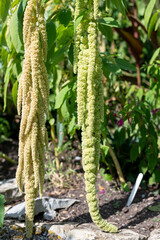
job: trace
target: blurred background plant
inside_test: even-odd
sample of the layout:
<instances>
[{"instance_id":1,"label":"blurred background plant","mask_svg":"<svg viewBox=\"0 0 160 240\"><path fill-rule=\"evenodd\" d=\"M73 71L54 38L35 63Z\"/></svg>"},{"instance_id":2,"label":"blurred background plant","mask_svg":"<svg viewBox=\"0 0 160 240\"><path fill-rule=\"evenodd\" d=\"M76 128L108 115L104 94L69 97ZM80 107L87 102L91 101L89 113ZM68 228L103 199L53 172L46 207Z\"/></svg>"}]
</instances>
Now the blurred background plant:
<instances>
[{"instance_id":1,"label":"blurred background plant","mask_svg":"<svg viewBox=\"0 0 160 240\"><path fill-rule=\"evenodd\" d=\"M160 32L159 28L160 20L160 7L158 2L154 0L149 1L143 0L120 0L101 1L99 18L98 23L99 31L98 40L103 64L104 82L105 114L105 120L102 127L102 142L100 164L100 172L103 178L107 181L114 180L121 183L123 189L127 191L126 182L134 183L136 177L139 172L144 173L144 188L148 184L152 185L160 182L160 159L159 155L160 141L159 131L160 101L160 70L159 66L160 62L159 56L160 50ZM49 118L47 122L47 126L49 134L49 152L54 155L54 159L48 158L46 168L47 172L46 176L50 181L55 171L60 177L64 169L60 155L63 152L75 148L74 142L77 142L76 146L80 149L81 137L81 131L77 125L76 86L76 75L73 74L73 58L74 30L83 18L83 15L79 16L74 23L74 13L75 1L59 0L52 1L48 0L42 0L45 5L45 15L47 27L48 47L48 56L46 64L49 78L50 89ZM18 83L22 69L22 63L24 52L22 31L23 27L23 16L27 1L25 0L7 0L4 4L4 0L0 0L0 76L0 144L10 138L18 139L18 132L20 119L17 115L16 108L17 91ZM71 164L72 159L68 159L65 164L65 168L72 169Z\"/></svg>"},{"instance_id":2,"label":"blurred background plant","mask_svg":"<svg viewBox=\"0 0 160 240\"><path fill-rule=\"evenodd\" d=\"M5 200L4 195L0 194L0 228L2 228L4 220L4 210L5 212L4 206Z\"/></svg>"}]
</instances>

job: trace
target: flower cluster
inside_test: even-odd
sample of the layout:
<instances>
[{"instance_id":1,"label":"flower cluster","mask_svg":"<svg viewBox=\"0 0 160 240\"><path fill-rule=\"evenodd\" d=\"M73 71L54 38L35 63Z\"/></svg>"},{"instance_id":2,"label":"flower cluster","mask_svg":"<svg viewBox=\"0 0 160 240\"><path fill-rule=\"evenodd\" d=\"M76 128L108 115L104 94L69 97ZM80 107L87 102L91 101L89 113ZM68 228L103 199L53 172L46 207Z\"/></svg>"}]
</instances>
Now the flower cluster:
<instances>
[{"instance_id":1,"label":"flower cluster","mask_svg":"<svg viewBox=\"0 0 160 240\"><path fill-rule=\"evenodd\" d=\"M83 167L85 172L84 177L85 175L86 190L87 194L86 196L89 208L89 211L93 221L102 229L107 232L116 232L118 228L106 222L101 216L98 209L98 203L96 197L96 190L95 185L97 177L98 166L99 162L100 148L101 123L104 117L104 110L103 87L103 81L102 64L99 52L97 41L97 22L98 0L91 1L87 0L84 1L76 0L75 21L79 14L82 14L84 10L88 9L88 14L84 15L83 19L77 27L75 35L74 62L74 71L75 73L78 67L77 88L77 94L78 116L78 125L82 127L82 159Z\"/></svg>"},{"instance_id":2,"label":"flower cluster","mask_svg":"<svg viewBox=\"0 0 160 240\"><path fill-rule=\"evenodd\" d=\"M130 118L130 114L128 112L126 117L122 117L118 120L117 121L117 117L115 113L113 113L113 116L117 126L120 127L124 125L124 121L127 119L129 124L132 125L133 119L134 118Z\"/></svg>"},{"instance_id":3,"label":"flower cluster","mask_svg":"<svg viewBox=\"0 0 160 240\"><path fill-rule=\"evenodd\" d=\"M22 73L19 84L17 103L18 114L22 115L20 128L19 141L19 162L16 175L17 184L21 192L23 189L23 185L25 182L26 221L26 233L28 238L30 238L32 234L34 214L34 199L36 199L39 190L41 198L43 193L44 171L44 153L48 143L47 137L47 133L45 125L45 120L48 115L49 91L49 86L46 68L44 62L47 57L47 38L44 18L43 15L44 11L41 5L41 1L29 0L24 14L23 31L23 35L25 51L25 56Z\"/></svg>"},{"instance_id":4,"label":"flower cluster","mask_svg":"<svg viewBox=\"0 0 160 240\"><path fill-rule=\"evenodd\" d=\"M155 115L159 110L160 112L160 108L152 110L152 114Z\"/></svg>"}]
</instances>

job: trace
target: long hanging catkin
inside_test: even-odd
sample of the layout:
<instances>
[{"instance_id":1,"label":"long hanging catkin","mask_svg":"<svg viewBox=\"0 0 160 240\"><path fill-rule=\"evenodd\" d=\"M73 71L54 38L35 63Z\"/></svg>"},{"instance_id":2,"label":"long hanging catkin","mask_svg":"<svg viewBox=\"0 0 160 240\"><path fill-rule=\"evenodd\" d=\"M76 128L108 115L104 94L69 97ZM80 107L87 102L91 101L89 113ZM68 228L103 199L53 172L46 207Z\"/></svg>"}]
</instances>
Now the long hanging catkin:
<instances>
[{"instance_id":1,"label":"long hanging catkin","mask_svg":"<svg viewBox=\"0 0 160 240\"><path fill-rule=\"evenodd\" d=\"M82 128L82 162L85 173L85 178L86 190L87 194L86 196L89 208L89 211L93 221L103 230L107 232L116 232L118 228L106 222L101 216L98 209L98 205L96 197L96 189L95 185L97 178L97 173L99 160L100 148L101 123L104 117L103 86L103 81L102 65L98 47L97 46L97 21L96 21L98 13L98 0L89 0L85 2L88 13L83 17L83 21L79 24L76 30L75 37L74 60L75 58L74 67L75 73L78 66L77 87L77 95L78 117L78 123ZM83 7L81 8L82 0L77 0L76 9L76 17L83 12Z\"/></svg>"},{"instance_id":2,"label":"long hanging catkin","mask_svg":"<svg viewBox=\"0 0 160 240\"><path fill-rule=\"evenodd\" d=\"M25 52L25 56L22 73L19 84L17 103L18 114L22 114L21 121L19 139L19 162L16 175L17 184L21 192L23 189L23 184L25 184L26 219L26 234L28 238L31 238L33 229L34 209L34 201L37 196L39 191L41 198L43 193L44 171L44 153L47 146L47 133L45 125L45 119L48 115L49 92L49 88L46 68L44 62L47 57L47 37L44 16L44 9L42 8L40 0L29 0L24 14L23 31L23 36Z\"/></svg>"}]
</instances>

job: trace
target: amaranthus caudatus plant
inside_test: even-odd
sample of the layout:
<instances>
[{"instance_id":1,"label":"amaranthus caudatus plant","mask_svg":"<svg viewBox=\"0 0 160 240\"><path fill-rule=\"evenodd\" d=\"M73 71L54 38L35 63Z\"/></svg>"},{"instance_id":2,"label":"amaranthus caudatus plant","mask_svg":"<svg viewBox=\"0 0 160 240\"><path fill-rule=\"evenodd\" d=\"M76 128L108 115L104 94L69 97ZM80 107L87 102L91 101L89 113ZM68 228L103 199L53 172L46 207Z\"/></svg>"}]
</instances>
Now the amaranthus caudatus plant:
<instances>
[{"instance_id":1,"label":"amaranthus caudatus plant","mask_svg":"<svg viewBox=\"0 0 160 240\"><path fill-rule=\"evenodd\" d=\"M16 175L17 184L21 192L23 189L23 184L25 184L26 221L26 234L29 239L32 235L34 214L34 201L39 192L41 198L43 193L44 171L45 173L44 164L44 153L48 143L46 127L45 126L45 120L48 116L49 94L49 86L46 68L44 62L46 61L47 53L47 37L44 16L44 10L41 4L41 0L29 0L24 14L23 29L23 37L25 52L25 58L24 58L22 74L19 83L17 103L18 115L22 114L21 121L19 139L19 162Z\"/></svg>"},{"instance_id":2,"label":"amaranthus caudatus plant","mask_svg":"<svg viewBox=\"0 0 160 240\"><path fill-rule=\"evenodd\" d=\"M93 221L103 230L107 232L116 232L118 228L106 222L101 216L98 209L98 205L96 197L96 189L95 185L97 177L98 165L99 160L100 148L101 123L104 117L103 80L102 65L97 44L97 29L98 7L98 0L77 0L76 3L75 16L75 20L81 14L84 14L83 19L76 28L75 35L74 60L74 70L75 74L78 70L77 91L78 119L78 124L82 129L82 160L83 166L85 173L85 177L86 189L87 195L86 196L89 208L89 211Z\"/></svg>"}]
</instances>

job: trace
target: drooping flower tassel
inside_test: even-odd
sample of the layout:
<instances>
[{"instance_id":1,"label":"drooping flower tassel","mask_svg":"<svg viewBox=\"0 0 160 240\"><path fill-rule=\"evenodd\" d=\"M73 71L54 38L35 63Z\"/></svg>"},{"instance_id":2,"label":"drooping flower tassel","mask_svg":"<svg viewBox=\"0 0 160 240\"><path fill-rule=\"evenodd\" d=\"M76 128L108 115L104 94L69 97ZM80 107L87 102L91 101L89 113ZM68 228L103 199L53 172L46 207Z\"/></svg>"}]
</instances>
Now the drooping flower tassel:
<instances>
[{"instance_id":1,"label":"drooping flower tassel","mask_svg":"<svg viewBox=\"0 0 160 240\"><path fill-rule=\"evenodd\" d=\"M80 42L80 49L78 55L78 66L77 89L78 120L78 124L82 127L82 163L83 165L87 195L86 196L89 208L89 210L92 220L103 230L107 232L116 232L118 228L106 222L101 216L99 212L98 205L96 197L96 190L95 183L96 185L98 166L99 162L100 148L101 124L103 120L104 116L103 84L103 76L101 59L99 54L99 50L97 46L97 21L96 23L98 8L98 0L93 1L88 1L89 12L85 19L84 18L80 26L81 39L79 36ZM92 11L92 6L94 7Z\"/></svg>"},{"instance_id":2,"label":"drooping flower tassel","mask_svg":"<svg viewBox=\"0 0 160 240\"><path fill-rule=\"evenodd\" d=\"M43 15L44 11L41 7L39 0L29 0L24 14L23 31L23 35L25 52L25 56L22 73L19 84L17 103L18 113L22 114L19 137L19 162L16 175L17 184L21 192L23 189L23 184L25 184L26 221L26 234L28 238L31 238L33 229L34 211L34 202L39 192L41 198L43 193L44 172L44 153L47 146L47 133L45 125L45 120L48 115L49 91L49 86L46 68L44 62L47 57L47 41L45 23ZM41 42L39 41L41 36ZM42 47L40 46L42 41Z\"/></svg>"}]
</instances>

